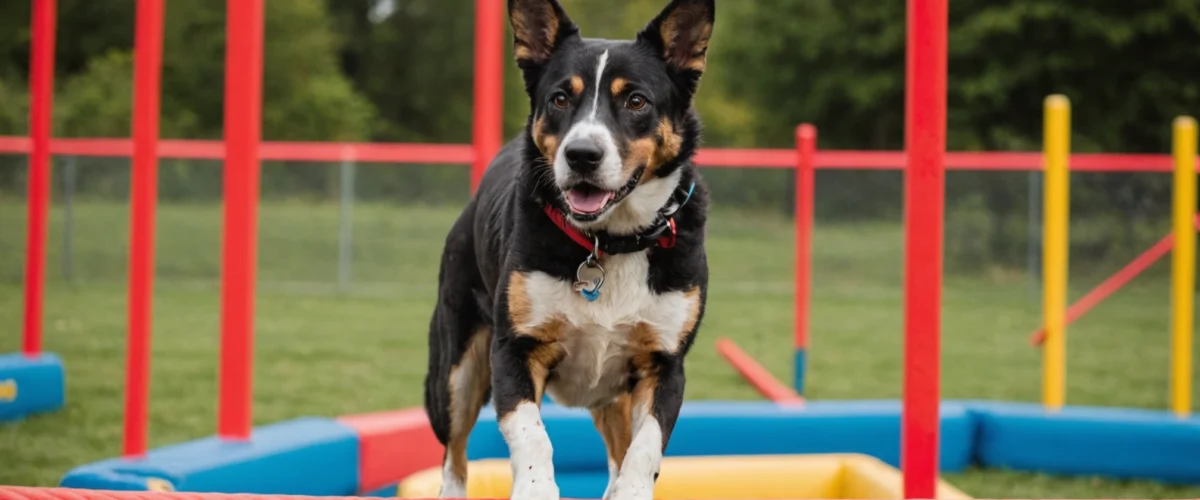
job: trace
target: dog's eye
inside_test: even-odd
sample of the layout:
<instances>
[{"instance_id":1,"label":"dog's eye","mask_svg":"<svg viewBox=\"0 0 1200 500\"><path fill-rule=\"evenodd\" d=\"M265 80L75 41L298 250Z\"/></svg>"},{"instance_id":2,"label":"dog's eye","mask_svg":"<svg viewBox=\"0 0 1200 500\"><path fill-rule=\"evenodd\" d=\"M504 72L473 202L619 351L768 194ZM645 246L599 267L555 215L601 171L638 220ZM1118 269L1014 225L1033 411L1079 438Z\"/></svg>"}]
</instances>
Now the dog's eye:
<instances>
[{"instance_id":1,"label":"dog's eye","mask_svg":"<svg viewBox=\"0 0 1200 500\"><path fill-rule=\"evenodd\" d=\"M626 103L626 108L633 110L641 110L646 106L648 102L646 98L637 94L635 94L630 96Z\"/></svg>"},{"instance_id":2,"label":"dog's eye","mask_svg":"<svg viewBox=\"0 0 1200 500\"><path fill-rule=\"evenodd\" d=\"M552 95L550 100L553 105L561 109L567 108L569 104L569 99L565 93L558 91Z\"/></svg>"}]
</instances>

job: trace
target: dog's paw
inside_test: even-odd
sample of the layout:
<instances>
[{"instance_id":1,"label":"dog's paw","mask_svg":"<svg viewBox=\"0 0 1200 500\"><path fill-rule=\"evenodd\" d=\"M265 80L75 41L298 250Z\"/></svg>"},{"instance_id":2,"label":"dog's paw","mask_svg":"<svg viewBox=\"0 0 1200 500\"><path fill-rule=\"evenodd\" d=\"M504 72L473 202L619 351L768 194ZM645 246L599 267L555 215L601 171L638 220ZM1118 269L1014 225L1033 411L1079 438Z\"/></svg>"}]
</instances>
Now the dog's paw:
<instances>
[{"instance_id":1,"label":"dog's paw","mask_svg":"<svg viewBox=\"0 0 1200 500\"><path fill-rule=\"evenodd\" d=\"M546 477L541 475L527 474L518 477L514 479L512 491L510 496L511 500L560 500L560 496L559 489L556 484L553 477Z\"/></svg>"}]
</instances>

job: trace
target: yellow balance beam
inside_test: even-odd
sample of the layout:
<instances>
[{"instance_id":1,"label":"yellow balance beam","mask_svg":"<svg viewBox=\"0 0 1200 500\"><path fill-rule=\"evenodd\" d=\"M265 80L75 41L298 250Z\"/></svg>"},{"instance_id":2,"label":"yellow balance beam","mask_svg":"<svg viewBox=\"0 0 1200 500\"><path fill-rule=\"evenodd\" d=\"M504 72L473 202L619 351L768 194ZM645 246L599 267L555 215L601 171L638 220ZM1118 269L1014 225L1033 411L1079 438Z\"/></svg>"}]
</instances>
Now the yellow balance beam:
<instances>
[{"instance_id":1,"label":"yellow balance beam","mask_svg":"<svg viewBox=\"0 0 1200 500\"><path fill-rule=\"evenodd\" d=\"M844 499L903 499L902 476L900 471L873 457L856 454L823 454L819 455L775 455L668 457L663 460L654 494L655 500L696 499L784 499L807 498ZM503 458L468 462L467 498L506 498L511 489L511 472L509 462ZM437 496L441 481L441 467L435 467L416 473L400 483L396 494L401 498L433 498ZM936 494L938 499L970 499L967 494L940 480Z\"/></svg>"}]
</instances>

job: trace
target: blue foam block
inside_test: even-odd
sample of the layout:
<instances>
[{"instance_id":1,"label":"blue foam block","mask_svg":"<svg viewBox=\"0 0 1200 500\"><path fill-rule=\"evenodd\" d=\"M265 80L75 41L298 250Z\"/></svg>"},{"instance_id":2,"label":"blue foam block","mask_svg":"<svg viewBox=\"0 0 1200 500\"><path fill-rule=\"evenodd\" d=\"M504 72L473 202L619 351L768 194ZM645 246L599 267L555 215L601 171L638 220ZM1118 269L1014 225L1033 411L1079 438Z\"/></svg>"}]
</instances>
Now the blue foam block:
<instances>
[{"instance_id":1,"label":"blue foam block","mask_svg":"<svg viewBox=\"0 0 1200 500\"><path fill-rule=\"evenodd\" d=\"M605 492L608 482L608 473L606 469L602 471L581 471L565 472L560 474L556 472L556 483L560 490L560 497L565 498L575 498L579 499L590 498L600 499Z\"/></svg>"},{"instance_id":2,"label":"blue foam block","mask_svg":"<svg viewBox=\"0 0 1200 500\"><path fill-rule=\"evenodd\" d=\"M18 420L31 414L54 411L62 407L65 401L65 381L63 364L59 357L50 353L42 353L31 358L20 353L0 355L0 421Z\"/></svg>"},{"instance_id":3,"label":"blue foam block","mask_svg":"<svg viewBox=\"0 0 1200 500\"><path fill-rule=\"evenodd\" d=\"M1180 419L1165 411L1120 408L1066 407L1056 413L1048 413L1038 404L987 402L971 402L966 404L979 422L977 456L982 465L1069 475L1101 475L1116 478L1140 478L1172 483L1200 483L1200 418Z\"/></svg>"},{"instance_id":4,"label":"blue foam block","mask_svg":"<svg viewBox=\"0 0 1200 500\"><path fill-rule=\"evenodd\" d=\"M666 452L667 456L845 453L861 453L876 457L894 466L899 466L901 404L897 401L833 401L811 402L801 409L785 407L768 402L698 402L685 402ZM607 471L607 453L587 411L556 406L542 408L543 421L554 447L555 472ZM971 417L964 406L945 402L941 407L940 466L942 471L954 472L963 470L970 462L974 431ZM494 411L485 409L468 442L468 459L503 458L508 457L508 449L499 432Z\"/></svg>"},{"instance_id":5,"label":"blue foam block","mask_svg":"<svg viewBox=\"0 0 1200 500\"><path fill-rule=\"evenodd\" d=\"M254 429L250 440L245 442L224 441L214 437L161 448L149 452L145 458L136 460L111 459L79 467L70 471L60 483L60 487L112 490L151 490L165 487L176 491L310 495L354 495L358 486L358 438L353 430L328 418L303 418Z\"/></svg>"}]
</instances>

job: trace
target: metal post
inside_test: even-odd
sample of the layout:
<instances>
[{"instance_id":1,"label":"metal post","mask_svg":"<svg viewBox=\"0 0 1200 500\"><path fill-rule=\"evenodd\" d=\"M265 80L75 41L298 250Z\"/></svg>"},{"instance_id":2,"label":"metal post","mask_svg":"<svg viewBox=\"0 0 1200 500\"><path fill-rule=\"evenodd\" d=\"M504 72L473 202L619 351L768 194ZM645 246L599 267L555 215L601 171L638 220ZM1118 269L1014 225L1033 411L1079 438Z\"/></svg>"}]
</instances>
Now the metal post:
<instances>
[{"instance_id":1,"label":"metal post","mask_svg":"<svg viewBox=\"0 0 1200 500\"><path fill-rule=\"evenodd\" d=\"M64 212L62 262L64 279L68 282L73 282L73 268L73 196L76 184L76 169L77 157L67 155L64 159L62 188L63 192Z\"/></svg>"},{"instance_id":2,"label":"metal post","mask_svg":"<svg viewBox=\"0 0 1200 500\"><path fill-rule=\"evenodd\" d=\"M352 279L353 231L353 209L355 193L355 172L356 164L349 155L343 155L340 170L340 197L339 245L338 254L338 289L344 291L350 286Z\"/></svg>"},{"instance_id":3,"label":"metal post","mask_svg":"<svg viewBox=\"0 0 1200 500\"><path fill-rule=\"evenodd\" d=\"M1030 297L1040 302L1041 296L1041 255L1042 229L1041 225L1042 219L1042 189L1043 173L1038 170L1029 171L1028 196L1027 253L1027 270L1030 281Z\"/></svg>"}]
</instances>

